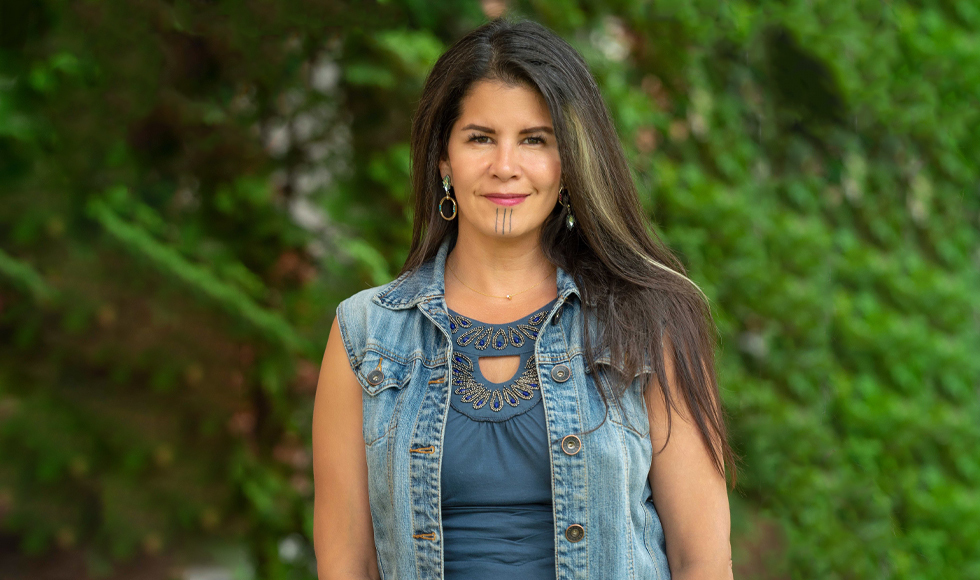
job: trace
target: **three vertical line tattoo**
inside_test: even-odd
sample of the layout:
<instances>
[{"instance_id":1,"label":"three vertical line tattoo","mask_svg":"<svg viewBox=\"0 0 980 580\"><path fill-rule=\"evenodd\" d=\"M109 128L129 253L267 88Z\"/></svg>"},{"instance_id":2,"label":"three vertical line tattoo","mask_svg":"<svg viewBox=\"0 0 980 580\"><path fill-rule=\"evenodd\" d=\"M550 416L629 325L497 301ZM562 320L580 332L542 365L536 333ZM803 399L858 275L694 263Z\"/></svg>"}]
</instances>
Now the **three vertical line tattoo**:
<instances>
[{"instance_id":1,"label":"three vertical line tattoo","mask_svg":"<svg viewBox=\"0 0 980 580\"><path fill-rule=\"evenodd\" d=\"M498 233L498 224L500 225L499 232L502 233L509 233L512 229L512 222L513 208L508 211L505 207L503 210L503 218L501 221L500 211L501 213L501 208L497 208L495 215L495 233Z\"/></svg>"}]
</instances>

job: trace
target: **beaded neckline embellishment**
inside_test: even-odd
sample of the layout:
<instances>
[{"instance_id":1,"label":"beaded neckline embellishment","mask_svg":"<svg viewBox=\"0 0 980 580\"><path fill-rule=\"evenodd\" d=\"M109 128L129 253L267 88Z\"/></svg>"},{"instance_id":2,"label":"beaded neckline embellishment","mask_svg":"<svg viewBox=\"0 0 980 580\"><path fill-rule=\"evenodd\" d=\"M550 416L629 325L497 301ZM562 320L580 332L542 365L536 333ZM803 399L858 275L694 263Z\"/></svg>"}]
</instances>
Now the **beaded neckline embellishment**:
<instances>
[{"instance_id":1,"label":"beaded neckline embellishment","mask_svg":"<svg viewBox=\"0 0 980 580\"><path fill-rule=\"evenodd\" d=\"M508 344L518 348L525 345L525 338L533 341L537 339L540 325L546 316L546 311L541 311L527 318L526 322L513 325L507 325L506 330L500 327L494 332L492 325L482 325L476 326L472 320L457 314L449 314L449 324L452 335L462 332L456 339L456 344L465 348L472 344L477 350L485 350L492 345L494 349L501 350L505 349Z\"/></svg>"},{"instance_id":2,"label":"beaded neckline embellishment","mask_svg":"<svg viewBox=\"0 0 980 580\"><path fill-rule=\"evenodd\" d=\"M460 402L472 405L475 411L487 406L491 411L500 412L505 403L511 407L518 407L522 401L529 401L534 398L534 392L540 390L535 355L530 355L517 379L500 388L491 388L476 379L474 360L464 353L453 353L452 383L455 395L461 395ZM460 315L449 312L449 326L458 346L482 351L491 347L496 350L504 350L510 347L520 348L538 339L539 329L547 314L547 310L542 310L528 317L521 322L503 325L495 330L493 325L482 324Z\"/></svg>"},{"instance_id":3,"label":"beaded neckline embellishment","mask_svg":"<svg viewBox=\"0 0 980 580\"><path fill-rule=\"evenodd\" d=\"M527 401L532 399L535 391L540 389L534 355L528 358L524 371L516 381L500 389L490 389L473 377L474 367L472 359L463 354L453 354L454 363L453 370L453 377L454 393L463 397L459 400L463 403L472 403L473 409L478 410L488 405L491 410L497 412L501 411L505 402L512 407L517 407L522 400Z\"/></svg>"}]
</instances>

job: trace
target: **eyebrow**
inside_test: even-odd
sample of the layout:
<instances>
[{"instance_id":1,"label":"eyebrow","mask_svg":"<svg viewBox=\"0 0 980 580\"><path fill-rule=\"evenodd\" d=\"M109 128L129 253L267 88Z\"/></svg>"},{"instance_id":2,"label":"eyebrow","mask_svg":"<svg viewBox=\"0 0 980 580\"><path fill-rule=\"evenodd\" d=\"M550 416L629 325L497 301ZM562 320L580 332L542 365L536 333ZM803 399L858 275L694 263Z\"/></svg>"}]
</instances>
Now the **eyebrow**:
<instances>
[{"instance_id":1,"label":"eyebrow","mask_svg":"<svg viewBox=\"0 0 980 580\"><path fill-rule=\"evenodd\" d=\"M525 134L539 132L545 132L553 134L553 129L549 126L538 126L524 129L519 132L519 134ZM462 131L474 130L491 134L495 134L495 132L492 128L481 126L474 124L470 124L459 129Z\"/></svg>"}]
</instances>

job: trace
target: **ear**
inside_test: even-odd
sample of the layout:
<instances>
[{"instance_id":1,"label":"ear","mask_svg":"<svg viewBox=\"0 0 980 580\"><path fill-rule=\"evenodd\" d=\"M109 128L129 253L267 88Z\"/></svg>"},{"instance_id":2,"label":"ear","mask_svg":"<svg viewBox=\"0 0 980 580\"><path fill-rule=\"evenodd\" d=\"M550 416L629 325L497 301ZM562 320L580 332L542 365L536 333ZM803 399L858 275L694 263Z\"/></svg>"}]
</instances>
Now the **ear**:
<instances>
[{"instance_id":1,"label":"ear","mask_svg":"<svg viewBox=\"0 0 980 580\"><path fill-rule=\"evenodd\" d=\"M443 176L448 175L452 176L451 166L450 165L448 159L442 159L439 163L440 177L440 181Z\"/></svg>"}]
</instances>

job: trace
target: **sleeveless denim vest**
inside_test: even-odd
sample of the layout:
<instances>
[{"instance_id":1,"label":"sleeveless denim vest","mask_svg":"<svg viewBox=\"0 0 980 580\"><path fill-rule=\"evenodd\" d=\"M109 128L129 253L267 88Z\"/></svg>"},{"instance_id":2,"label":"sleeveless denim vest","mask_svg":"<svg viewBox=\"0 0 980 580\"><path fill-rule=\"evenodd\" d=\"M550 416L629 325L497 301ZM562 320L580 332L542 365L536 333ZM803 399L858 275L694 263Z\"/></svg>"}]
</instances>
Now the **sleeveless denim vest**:
<instances>
[{"instance_id":1,"label":"sleeveless denim vest","mask_svg":"<svg viewBox=\"0 0 980 580\"><path fill-rule=\"evenodd\" d=\"M386 285L362 291L338 305L339 327L351 366L363 388L363 431L369 477L369 499L381 578L403 580L443 579L443 546L441 522L441 466L444 430L451 391L452 344L444 292L444 267L453 240L448 236L434 259ZM557 579L669 580L670 576L661 521L653 505L648 477L653 452L642 389L649 376L638 374L617 405L609 404L608 415L583 355L581 297L571 276L559 268L557 274L558 299L539 326L535 352L540 391L545 409L551 470ZM609 363L608 354L598 357L599 374ZM514 494L520 495L520 481L514 481Z\"/></svg>"}]
</instances>

